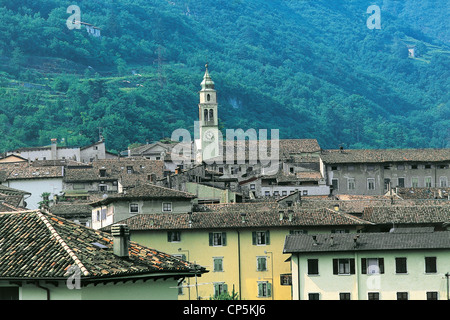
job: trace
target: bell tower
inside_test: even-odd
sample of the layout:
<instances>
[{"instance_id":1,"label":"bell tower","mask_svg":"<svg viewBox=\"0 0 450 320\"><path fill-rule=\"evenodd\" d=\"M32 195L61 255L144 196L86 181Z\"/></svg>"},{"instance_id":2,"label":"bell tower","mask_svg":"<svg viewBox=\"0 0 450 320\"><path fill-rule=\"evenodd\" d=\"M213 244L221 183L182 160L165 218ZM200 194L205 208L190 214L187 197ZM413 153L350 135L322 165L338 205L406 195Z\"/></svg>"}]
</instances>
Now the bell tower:
<instances>
[{"instance_id":1,"label":"bell tower","mask_svg":"<svg viewBox=\"0 0 450 320\"><path fill-rule=\"evenodd\" d=\"M208 63L204 66L206 68L199 94L200 101L199 106L200 137L201 159L202 161L219 156L219 141L218 118L218 108L216 91L214 87L214 83L211 78L208 71Z\"/></svg>"}]
</instances>

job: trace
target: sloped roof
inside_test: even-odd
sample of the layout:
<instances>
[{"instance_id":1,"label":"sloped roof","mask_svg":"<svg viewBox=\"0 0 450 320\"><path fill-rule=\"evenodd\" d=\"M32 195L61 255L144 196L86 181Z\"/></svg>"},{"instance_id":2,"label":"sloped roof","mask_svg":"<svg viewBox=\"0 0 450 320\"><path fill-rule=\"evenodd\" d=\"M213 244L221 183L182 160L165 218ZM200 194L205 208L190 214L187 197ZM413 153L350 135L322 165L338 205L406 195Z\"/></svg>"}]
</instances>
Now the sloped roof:
<instances>
[{"instance_id":1,"label":"sloped roof","mask_svg":"<svg viewBox=\"0 0 450 320\"><path fill-rule=\"evenodd\" d=\"M409 230L412 232L388 232L348 234L320 234L314 235L317 242L315 242L312 235L306 235L302 234L294 235L288 235L285 240L283 253L330 252L351 251L399 250L422 249L450 249L450 231L424 232L416 232ZM357 244L355 247L355 236ZM331 236L333 239L331 243Z\"/></svg>"},{"instance_id":2,"label":"sloped roof","mask_svg":"<svg viewBox=\"0 0 450 320\"><path fill-rule=\"evenodd\" d=\"M291 212L287 210L283 210L283 217L281 220L279 210L267 207L262 208L262 210L252 210L250 206L238 206L235 208L229 208L223 207L213 211L198 212L178 214L138 214L121 222L129 226L130 230L155 230L188 229L205 229L252 228L287 227L295 227L347 225L369 225L369 222L342 212L337 212L325 208L321 209L303 210L298 209ZM241 213L245 213L244 222ZM292 214L291 219L288 215Z\"/></svg>"},{"instance_id":3,"label":"sloped roof","mask_svg":"<svg viewBox=\"0 0 450 320\"><path fill-rule=\"evenodd\" d=\"M70 265L77 265L81 271L81 279L89 281L99 281L112 277L131 277L139 275L151 277L155 274L172 274L176 273L189 274L194 266L190 263L154 249L142 246L130 240L129 258L119 258L113 252L113 237L109 234L83 226L54 215L36 210L32 211L5 213L0 213L0 262L0 279L59 279L68 277L66 273Z\"/></svg>"},{"instance_id":4,"label":"sloped roof","mask_svg":"<svg viewBox=\"0 0 450 320\"><path fill-rule=\"evenodd\" d=\"M91 203L92 206L97 205L103 204L107 204L112 202L124 200L134 200L139 199L143 200L148 199L184 199L189 200L197 197L196 195L186 192L168 188L152 184L142 184L135 187L128 189L126 192L109 195L107 198Z\"/></svg>"},{"instance_id":5,"label":"sloped roof","mask_svg":"<svg viewBox=\"0 0 450 320\"><path fill-rule=\"evenodd\" d=\"M450 161L450 148L446 149L357 149L335 150L323 150L320 156L325 163L331 163L335 164L344 163L376 163L399 162L435 162Z\"/></svg>"},{"instance_id":6,"label":"sloped roof","mask_svg":"<svg viewBox=\"0 0 450 320\"><path fill-rule=\"evenodd\" d=\"M365 207L362 218L378 224L389 223L400 223L404 224L413 223L442 223L450 221L450 205L434 206L419 205L415 206L396 206L374 207Z\"/></svg>"}]
</instances>

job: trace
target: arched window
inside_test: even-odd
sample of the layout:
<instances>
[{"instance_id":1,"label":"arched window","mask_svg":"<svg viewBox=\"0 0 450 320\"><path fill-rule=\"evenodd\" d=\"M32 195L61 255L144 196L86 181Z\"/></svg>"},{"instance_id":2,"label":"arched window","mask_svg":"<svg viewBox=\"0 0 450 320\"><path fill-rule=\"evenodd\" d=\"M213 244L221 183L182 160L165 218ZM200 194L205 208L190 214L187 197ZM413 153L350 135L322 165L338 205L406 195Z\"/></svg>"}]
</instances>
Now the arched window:
<instances>
[{"instance_id":1,"label":"arched window","mask_svg":"<svg viewBox=\"0 0 450 320\"><path fill-rule=\"evenodd\" d=\"M214 121L213 109L210 109L209 112L209 121Z\"/></svg>"},{"instance_id":2,"label":"arched window","mask_svg":"<svg viewBox=\"0 0 450 320\"><path fill-rule=\"evenodd\" d=\"M207 101L210 101L210 94L207 94Z\"/></svg>"},{"instance_id":3,"label":"arched window","mask_svg":"<svg viewBox=\"0 0 450 320\"><path fill-rule=\"evenodd\" d=\"M208 109L204 109L204 121L208 121Z\"/></svg>"}]
</instances>

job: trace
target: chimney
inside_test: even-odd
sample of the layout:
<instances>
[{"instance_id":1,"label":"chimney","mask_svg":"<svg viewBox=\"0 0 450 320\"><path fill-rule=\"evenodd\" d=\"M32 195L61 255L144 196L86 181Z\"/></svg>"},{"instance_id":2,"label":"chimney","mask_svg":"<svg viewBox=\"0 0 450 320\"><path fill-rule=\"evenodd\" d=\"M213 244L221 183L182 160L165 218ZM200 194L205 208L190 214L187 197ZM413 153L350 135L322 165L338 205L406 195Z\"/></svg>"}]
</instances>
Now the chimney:
<instances>
[{"instance_id":1,"label":"chimney","mask_svg":"<svg viewBox=\"0 0 450 320\"><path fill-rule=\"evenodd\" d=\"M353 240L354 240L354 248L358 247L359 243L358 244L359 235L356 235Z\"/></svg>"},{"instance_id":2,"label":"chimney","mask_svg":"<svg viewBox=\"0 0 450 320\"><path fill-rule=\"evenodd\" d=\"M51 155L50 160L57 160L57 140L56 138L52 138L51 141Z\"/></svg>"},{"instance_id":3,"label":"chimney","mask_svg":"<svg viewBox=\"0 0 450 320\"><path fill-rule=\"evenodd\" d=\"M290 222L293 220L293 210L288 210L288 218Z\"/></svg>"},{"instance_id":4,"label":"chimney","mask_svg":"<svg viewBox=\"0 0 450 320\"><path fill-rule=\"evenodd\" d=\"M115 224L117 225L112 225L112 229L113 243L114 254L119 257L128 257L129 253L129 228L127 225L123 224Z\"/></svg>"},{"instance_id":5,"label":"chimney","mask_svg":"<svg viewBox=\"0 0 450 320\"><path fill-rule=\"evenodd\" d=\"M243 212L239 215L241 215L242 223L245 223L246 213Z\"/></svg>"},{"instance_id":6,"label":"chimney","mask_svg":"<svg viewBox=\"0 0 450 320\"><path fill-rule=\"evenodd\" d=\"M333 246L334 244L334 238L332 235L330 238L330 246Z\"/></svg>"},{"instance_id":7,"label":"chimney","mask_svg":"<svg viewBox=\"0 0 450 320\"><path fill-rule=\"evenodd\" d=\"M279 211L279 220L282 221L284 217L284 211Z\"/></svg>"},{"instance_id":8,"label":"chimney","mask_svg":"<svg viewBox=\"0 0 450 320\"><path fill-rule=\"evenodd\" d=\"M314 242L313 245L318 245L317 239L315 235L312 236Z\"/></svg>"}]
</instances>

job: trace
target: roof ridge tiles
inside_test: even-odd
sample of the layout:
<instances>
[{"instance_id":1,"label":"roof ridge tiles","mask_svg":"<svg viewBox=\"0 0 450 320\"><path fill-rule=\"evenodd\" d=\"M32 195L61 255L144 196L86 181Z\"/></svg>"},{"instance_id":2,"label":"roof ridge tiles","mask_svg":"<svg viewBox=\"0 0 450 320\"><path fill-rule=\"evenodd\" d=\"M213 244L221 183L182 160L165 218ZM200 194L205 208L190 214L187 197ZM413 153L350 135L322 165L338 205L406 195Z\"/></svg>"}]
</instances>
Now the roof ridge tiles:
<instances>
[{"instance_id":1,"label":"roof ridge tiles","mask_svg":"<svg viewBox=\"0 0 450 320\"><path fill-rule=\"evenodd\" d=\"M36 212L38 216L48 229L53 237L55 238L65 251L66 251L83 273L86 276L90 275L88 271L81 261L67 244L58 233L45 216L40 210L36 210Z\"/></svg>"}]
</instances>

